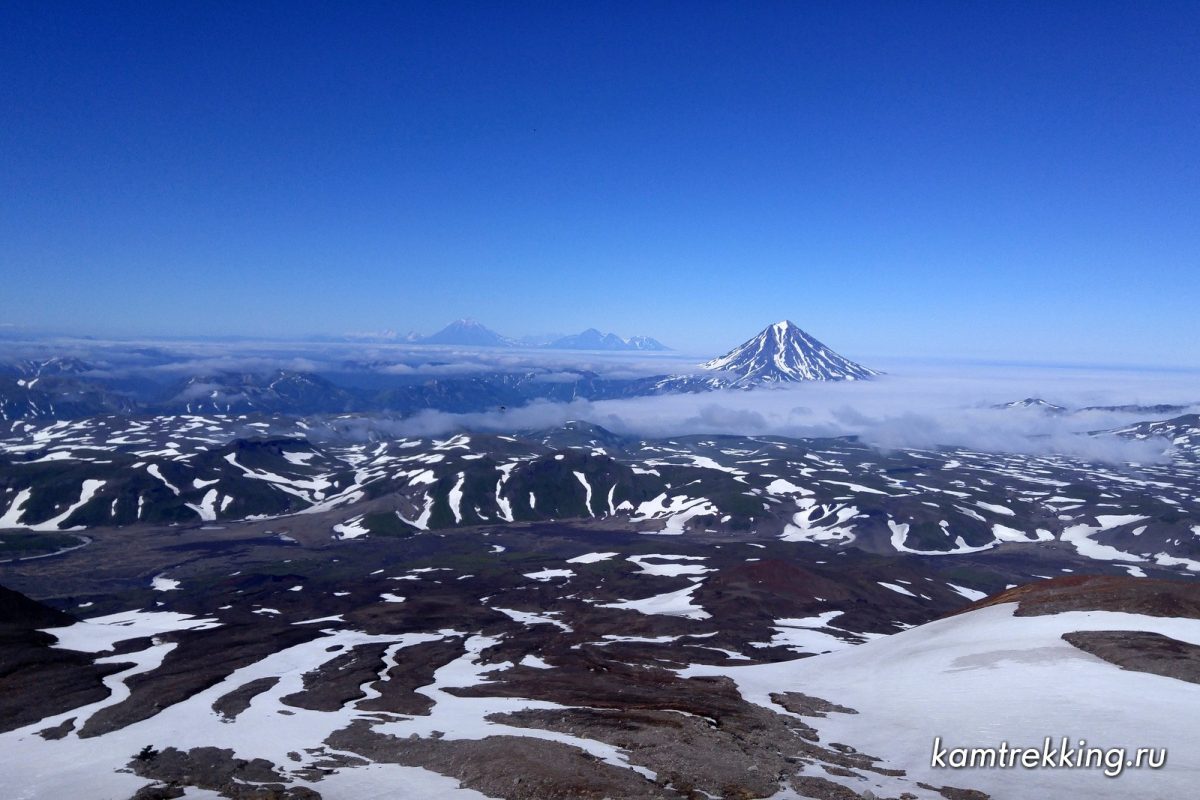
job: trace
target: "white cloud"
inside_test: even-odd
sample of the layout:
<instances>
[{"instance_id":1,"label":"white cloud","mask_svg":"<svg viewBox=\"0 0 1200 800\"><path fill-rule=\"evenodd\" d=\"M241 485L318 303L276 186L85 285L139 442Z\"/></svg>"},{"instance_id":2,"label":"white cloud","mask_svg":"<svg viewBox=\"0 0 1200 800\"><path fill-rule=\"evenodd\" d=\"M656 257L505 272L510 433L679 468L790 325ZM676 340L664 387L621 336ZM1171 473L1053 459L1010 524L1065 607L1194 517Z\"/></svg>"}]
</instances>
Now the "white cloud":
<instances>
[{"instance_id":1,"label":"white cloud","mask_svg":"<svg viewBox=\"0 0 1200 800\"><path fill-rule=\"evenodd\" d=\"M505 431L551 427L573 420L586 420L621 433L650 436L714 433L811 437L853 435L883 448L913 448L946 445L1006 452L1057 453L1104 461L1154 461L1163 458L1164 443L1085 436L1088 431L1109 429L1156 417L1145 412L1096 411L1055 416L1032 409L994 409L992 405L1036 395L1065 406L1171 403L1185 404L1200 399L1200 385L1195 374L974 367L957 372L933 370L905 375L892 374L873 382L794 385L748 391L734 390L605 401L540 402L502 411L466 414L425 411L396 423L397 431L406 435L434 435L457 429Z\"/></svg>"}]
</instances>

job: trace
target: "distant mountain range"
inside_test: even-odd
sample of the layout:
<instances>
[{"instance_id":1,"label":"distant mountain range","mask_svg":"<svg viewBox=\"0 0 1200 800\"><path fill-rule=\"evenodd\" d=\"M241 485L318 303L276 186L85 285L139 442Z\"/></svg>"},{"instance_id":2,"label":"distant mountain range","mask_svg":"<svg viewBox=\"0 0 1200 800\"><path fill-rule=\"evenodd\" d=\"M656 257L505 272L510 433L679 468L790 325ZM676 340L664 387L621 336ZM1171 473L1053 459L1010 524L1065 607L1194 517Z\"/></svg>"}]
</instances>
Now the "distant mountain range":
<instances>
[{"instance_id":1,"label":"distant mountain range","mask_svg":"<svg viewBox=\"0 0 1200 800\"><path fill-rule=\"evenodd\" d=\"M1180 414L1200 404L1200 403L1180 404L1147 404L1097 405L1080 407L1073 409L1035 397L1030 397L1019 400L992 405L992 408L999 410L1025 409L1050 415L1061 415L1080 414L1088 412L1099 412L1160 415L1169 414Z\"/></svg>"},{"instance_id":2,"label":"distant mountain range","mask_svg":"<svg viewBox=\"0 0 1200 800\"><path fill-rule=\"evenodd\" d=\"M608 378L586 370L563 370L551 382L537 371L515 372L500 371L447 376L398 378L393 386L370 391L346 389L322 376L280 370L260 377L238 374L196 377L170 392L154 408L160 412L210 413L255 412L291 413L295 414L380 411L408 414L429 408L458 413L519 406L535 400L568 401L573 399L604 400L674 393L692 393L723 389L743 389L796 382L866 380L881 374L838 355L792 323L784 320L769 327L728 353L701 366L707 371L698 375L661 375L642 378ZM508 346L483 342L508 341L474 321L462 320L424 340L432 344L472 341L478 346ZM615 349L616 336L592 330L550 346L559 349Z\"/></svg>"},{"instance_id":3,"label":"distant mountain range","mask_svg":"<svg viewBox=\"0 0 1200 800\"><path fill-rule=\"evenodd\" d=\"M486 371L457 374L409 369L394 373L390 362L345 363L340 370L322 373L286 369L207 372L168 382L159 377L112 378L84 361L66 357L0 365L0 420L35 419L73 419L101 414L272 413L276 414L383 413L406 415L429 409L460 413L521 406L533 401L608 400L661 394L702 392L720 389L743 389L796 382L866 380L881 374L839 355L789 321L777 322L719 358L706 362L698 374L611 378L585 369L557 368L552 380L540 369ZM561 337L543 347L556 350L647 351L663 349L661 343L647 337L623 338L591 329L575 336ZM517 344L472 320L460 320L419 342L470 347L511 347ZM169 362L169 353L155 356Z\"/></svg>"},{"instance_id":4,"label":"distant mountain range","mask_svg":"<svg viewBox=\"0 0 1200 800\"><path fill-rule=\"evenodd\" d=\"M348 334L343 338L355 341L381 341L420 344L475 347L532 348L542 348L566 350L623 351L670 351L668 347L652 337L644 336L621 337L613 333L604 333L593 327L573 335L528 336L517 338L505 336L469 317L452 322L437 332L427 336L412 332L402 336L391 330L373 334L369 333Z\"/></svg>"},{"instance_id":5,"label":"distant mountain range","mask_svg":"<svg viewBox=\"0 0 1200 800\"><path fill-rule=\"evenodd\" d=\"M654 338L643 336L623 338L613 333L603 333L592 327L578 334L562 337L544 346L553 349L611 351L666 351L670 349Z\"/></svg>"}]
</instances>

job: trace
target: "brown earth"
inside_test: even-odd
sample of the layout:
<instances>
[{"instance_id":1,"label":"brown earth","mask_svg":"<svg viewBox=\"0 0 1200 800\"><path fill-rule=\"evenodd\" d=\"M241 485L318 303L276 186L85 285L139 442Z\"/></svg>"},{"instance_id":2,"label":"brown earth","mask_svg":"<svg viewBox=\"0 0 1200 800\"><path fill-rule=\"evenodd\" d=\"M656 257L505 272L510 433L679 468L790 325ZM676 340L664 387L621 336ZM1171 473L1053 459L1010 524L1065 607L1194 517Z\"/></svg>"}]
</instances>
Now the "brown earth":
<instances>
[{"instance_id":1,"label":"brown earth","mask_svg":"<svg viewBox=\"0 0 1200 800\"><path fill-rule=\"evenodd\" d=\"M1073 611L1114 611L1161 617L1180 617L1200 619L1200 583L1194 580L1170 580L1127 576L1072 575L1034 582L992 595L954 613L960 613L997 604L1015 602L1019 604L1014 616L1033 616Z\"/></svg>"}]
</instances>

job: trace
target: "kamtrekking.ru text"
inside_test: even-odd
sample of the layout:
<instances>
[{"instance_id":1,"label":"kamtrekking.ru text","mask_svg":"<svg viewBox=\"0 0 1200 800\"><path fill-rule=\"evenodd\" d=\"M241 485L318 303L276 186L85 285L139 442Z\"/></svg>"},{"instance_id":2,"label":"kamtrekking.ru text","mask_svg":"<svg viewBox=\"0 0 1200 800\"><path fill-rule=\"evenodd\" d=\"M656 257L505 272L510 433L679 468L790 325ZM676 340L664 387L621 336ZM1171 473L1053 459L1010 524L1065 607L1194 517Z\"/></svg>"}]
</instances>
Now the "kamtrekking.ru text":
<instances>
[{"instance_id":1,"label":"kamtrekking.ru text","mask_svg":"<svg viewBox=\"0 0 1200 800\"><path fill-rule=\"evenodd\" d=\"M1072 746L1070 737L1063 737L1056 742L1053 737L1046 737L1040 747L1014 747L1003 741L999 746L985 747L944 747L941 737L934 737L931 767L955 769L984 768L1065 769L1101 769L1106 777L1117 777L1126 769L1150 768L1159 769L1166 765L1168 751L1164 748L1089 747L1083 738Z\"/></svg>"}]
</instances>

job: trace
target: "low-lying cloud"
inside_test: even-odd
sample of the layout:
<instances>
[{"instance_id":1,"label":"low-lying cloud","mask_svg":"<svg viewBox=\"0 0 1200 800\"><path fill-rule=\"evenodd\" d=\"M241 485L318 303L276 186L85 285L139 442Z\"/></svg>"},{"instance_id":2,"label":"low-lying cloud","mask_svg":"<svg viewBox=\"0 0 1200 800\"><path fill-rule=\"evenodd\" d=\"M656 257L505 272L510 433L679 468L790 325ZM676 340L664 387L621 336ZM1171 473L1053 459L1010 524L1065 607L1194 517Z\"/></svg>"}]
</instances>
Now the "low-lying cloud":
<instances>
[{"instance_id":1,"label":"low-lying cloud","mask_svg":"<svg viewBox=\"0 0 1200 800\"><path fill-rule=\"evenodd\" d=\"M889 373L876 381L848 383L806 383L745 391L733 390L604 401L536 402L517 408L465 414L425 411L397 421L372 418L339 421L340 435L439 435L460 430L507 432L547 428L582 419L624 434L651 437L703 434L777 435L798 437L855 436L882 448L964 447L990 451L1069 455L1106 462L1150 462L1164 459L1165 443L1086 435L1172 414L1081 409L1088 406L1174 404L1195 406L1200 400L1200 374L1188 371L1144 371L1023 366L929 365L905 362L874 364ZM355 374L399 381L490 372L532 373L542 382L572 381L583 371L613 379L696 372L695 359L669 354L510 350L389 344L201 342L46 340L4 343L6 361L71 355L92 365L95 376L139 375L165 381L224 372L265 373L280 369L319 373L353 382ZM994 405L1033 396L1072 409L1073 414L1049 414L1037 409L996 409ZM192 388L197 397L214 390L215 385L199 384Z\"/></svg>"},{"instance_id":2,"label":"low-lying cloud","mask_svg":"<svg viewBox=\"0 0 1200 800\"><path fill-rule=\"evenodd\" d=\"M943 371L901 376L893 374L873 382L788 385L783 387L643 397L609 401L534 402L518 408L462 414L425 410L402 420L391 421L376 432L410 436L435 436L463 430L502 432L550 428L575 420L588 421L618 433L647 437L665 437L692 434L810 437L853 436L884 449L916 449L949 446L996 452L1067 455L1094 461L1151 463L1165 461L1170 444L1162 440L1134 440L1108 435L1090 437L1089 432L1110 430L1165 415L1152 413L1097 410L1053 415L1034 408L998 409L994 405L1036 395L1074 410L1089 405L1153 404L1158 403L1193 404L1200 396L1200 384L1194 374L1058 370L1027 371L977 367L957 374Z\"/></svg>"},{"instance_id":3,"label":"low-lying cloud","mask_svg":"<svg viewBox=\"0 0 1200 800\"><path fill-rule=\"evenodd\" d=\"M164 380L229 373L266 374L282 370L337 376L353 373L371 373L383 376L426 378L465 376L491 372L546 374L551 381L554 375L590 373L610 379L632 379L665 374L691 374L699 369L695 359L672 352L584 352L533 349L479 348L431 345L358 343L178 341L114 341L63 339L41 339L28 341L0 342L0 361L12 363L23 360L39 361L68 355L92 366L84 377L105 378L146 377Z\"/></svg>"}]
</instances>

